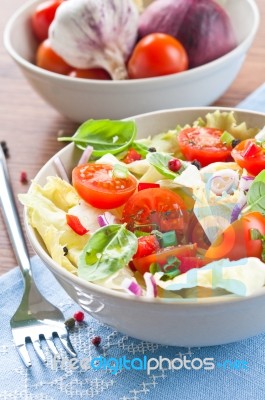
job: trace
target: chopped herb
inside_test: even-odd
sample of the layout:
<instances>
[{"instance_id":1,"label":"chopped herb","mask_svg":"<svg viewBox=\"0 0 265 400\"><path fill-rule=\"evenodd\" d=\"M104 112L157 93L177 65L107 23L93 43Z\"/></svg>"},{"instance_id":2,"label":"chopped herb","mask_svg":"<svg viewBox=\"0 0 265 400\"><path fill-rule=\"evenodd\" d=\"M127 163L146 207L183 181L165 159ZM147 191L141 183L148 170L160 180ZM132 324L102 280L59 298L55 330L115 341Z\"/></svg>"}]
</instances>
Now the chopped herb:
<instances>
[{"instance_id":1,"label":"chopped herb","mask_svg":"<svg viewBox=\"0 0 265 400\"><path fill-rule=\"evenodd\" d=\"M221 136L220 139L220 140L223 144L230 145L232 144L233 140L235 140L234 136L231 135L228 131L224 131Z\"/></svg>"}]
</instances>

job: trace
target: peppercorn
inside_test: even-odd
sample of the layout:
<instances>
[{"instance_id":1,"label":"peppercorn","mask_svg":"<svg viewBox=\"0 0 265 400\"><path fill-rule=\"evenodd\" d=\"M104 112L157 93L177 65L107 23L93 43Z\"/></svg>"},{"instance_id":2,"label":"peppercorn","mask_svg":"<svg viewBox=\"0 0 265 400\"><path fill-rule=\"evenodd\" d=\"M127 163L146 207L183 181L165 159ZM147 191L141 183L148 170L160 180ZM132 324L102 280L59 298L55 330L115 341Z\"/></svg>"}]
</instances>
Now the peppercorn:
<instances>
[{"instance_id":1,"label":"peppercorn","mask_svg":"<svg viewBox=\"0 0 265 400\"><path fill-rule=\"evenodd\" d=\"M71 318L67 319L64 323L68 329L73 329L75 325L75 320L74 318Z\"/></svg>"},{"instance_id":2,"label":"peppercorn","mask_svg":"<svg viewBox=\"0 0 265 400\"><path fill-rule=\"evenodd\" d=\"M193 165L199 170L201 169L201 163L197 160L196 159L190 163Z\"/></svg>"},{"instance_id":3,"label":"peppercorn","mask_svg":"<svg viewBox=\"0 0 265 400\"><path fill-rule=\"evenodd\" d=\"M97 347L99 346L101 342L101 337L99 336L97 336L93 338L92 337L91 342L92 344Z\"/></svg>"},{"instance_id":4,"label":"peppercorn","mask_svg":"<svg viewBox=\"0 0 265 400\"><path fill-rule=\"evenodd\" d=\"M232 140L231 144L233 149L235 147L242 141L240 139L236 139Z\"/></svg>"},{"instance_id":5,"label":"peppercorn","mask_svg":"<svg viewBox=\"0 0 265 400\"><path fill-rule=\"evenodd\" d=\"M84 313L81 311L77 311L79 312L74 313L74 319L78 322L82 322L84 319Z\"/></svg>"},{"instance_id":6,"label":"peppercorn","mask_svg":"<svg viewBox=\"0 0 265 400\"><path fill-rule=\"evenodd\" d=\"M151 147L147 149L149 150L147 151L152 152L156 152L157 151L155 147Z\"/></svg>"},{"instance_id":7,"label":"peppercorn","mask_svg":"<svg viewBox=\"0 0 265 400\"><path fill-rule=\"evenodd\" d=\"M68 249L65 245L63 248L64 255L65 257L68 253Z\"/></svg>"},{"instance_id":8,"label":"peppercorn","mask_svg":"<svg viewBox=\"0 0 265 400\"><path fill-rule=\"evenodd\" d=\"M173 172L177 172L181 169L182 165L179 159L175 158L174 158L170 160L169 160L168 164L168 168Z\"/></svg>"},{"instance_id":9,"label":"peppercorn","mask_svg":"<svg viewBox=\"0 0 265 400\"><path fill-rule=\"evenodd\" d=\"M28 182L27 173L24 171L23 170L20 174L20 182L23 184L27 184Z\"/></svg>"}]
</instances>

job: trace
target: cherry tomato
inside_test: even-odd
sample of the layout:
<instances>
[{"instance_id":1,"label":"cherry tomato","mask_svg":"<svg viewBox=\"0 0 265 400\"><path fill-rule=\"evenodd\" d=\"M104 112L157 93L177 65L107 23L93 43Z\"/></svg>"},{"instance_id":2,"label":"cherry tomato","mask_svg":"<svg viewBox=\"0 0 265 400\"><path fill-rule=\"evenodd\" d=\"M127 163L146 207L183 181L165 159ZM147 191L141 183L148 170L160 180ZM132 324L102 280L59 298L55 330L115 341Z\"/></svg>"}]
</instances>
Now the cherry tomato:
<instances>
[{"instance_id":1,"label":"cherry tomato","mask_svg":"<svg viewBox=\"0 0 265 400\"><path fill-rule=\"evenodd\" d=\"M228 227L215 241L209 248L205 254L205 258L211 260L216 260L224 258L228 258L231 260L237 260L246 257L254 257L261 258L262 252L262 244L261 240L252 240L250 232L251 229L258 229L263 236L265 233L265 217L257 212L252 212L244 216L230 225Z\"/></svg>"},{"instance_id":2,"label":"cherry tomato","mask_svg":"<svg viewBox=\"0 0 265 400\"><path fill-rule=\"evenodd\" d=\"M130 149L129 149L127 154L123 160L122 161L127 164L131 163L138 160L142 159L141 155L134 149L132 148Z\"/></svg>"},{"instance_id":3,"label":"cherry tomato","mask_svg":"<svg viewBox=\"0 0 265 400\"><path fill-rule=\"evenodd\" d=\"M263 148L255 143L255 139L248 139L241 142L232 150L231 154L234 159L239 166L246 169L248 173L255 176L259 174L265 167L265 152Z\"/></svg>"},{"instance_id":4,"label":"cherry tomato","mask_svg":"<svg viewBox=\"0 0 265 400\"><path fill-rule=\"evenodd\" d=\"M155 235L147 235L149 236L145 236L138 238L138 246L136 254L135 252L134 258L139 258L147 256L159 250L160 246L158 241Z\"/></svg>"},{"instance_id":5,"label":"cherry tomato","mask_svg":"<svg viewBox=\"0 0 265 400\"><path fill-rule=\"evenodd\" d=\"M188 241L192 243L196 242L199 248L204 249L206 249L205 250L209 248L211 244L206 234L198 220L194 214L192 213L187 226L187 237Z\"/></svg>"},{"instance_id":6,"label":"cherry tomato","mask_svg":"<svg viewBox=\"0 0 265 400\"><path fill-rule=\"evenodd\" d=\"M88 163L75 167L72 172L72 182L74 187L81 198L94 207L104 209L110 209L118 207L124 204L133 193L137 186L137 181L131 174L126 178L116 178L112 176L113 166L105 164Z\"/></svg>"},{"instance_id":7,"label":"cherry tomato","mask_svg":"<svg viewBox=\"0 0 265 400\"><path fill-rule=\"evenodd\" d=\"M165 231L174 230L183 231L184 229L186 214L186 207L184 202L180 196L168 189L162 188L149 188L136 193L132 196L129 199L125 204L122 218L125 223L127 223L128 229L134 230L139 225L148 225L153 224L158 226L160 231ZM138 227L145 231L149 232L153 228L147 228Z\"/></svg>"},{"instance_id":8,"label":"cherry tomato","mask_svg":"<svg viewBox=\"0 0 265 400\"><path fill-rule=\"evenodd\" d=\"M111 77L107 71L101 68L92 68L90 69L74 69L71 71L70 71L68 75L72 77L79 78L90 79L107 80L111 80Z\"/></svg>"},{"instance_id":9,"label":"cherry tomato","mask_svg":"<svg viewBox=\"0 0 265 400\"><path fill-rule=\"evenodd\" d=\"M196 268L200 268L206 265L207 264L207 260L197 257L188 257L178 256L178 260L179 259L181 263L178 268L181 274L185 273L190 270Z\"/></svg>"},{"instance_id":10,"label":"cherry tomato","mask_svg":"<svg viewBox=\"0 0 265 400\"><path fill-rule=\"evenodd\" d=\"M56 10L59 7L63 0L49 0L39 4L36 8L32 16L32 23L33 31L37 39L41 42L48 38L48 33L49 27L54 18Z\"/></svg>"},{"instance_id":11,"label":"cherry tomato","mask_svg":"<svg viewBox=\"0 0 265 400\"><path fill-rule=\"evenodd\" d=\"M195 257L196 255L197 247L196 242L195 244L183 245L171 247L164 248L153 254L144 257L138 258L133 258L132 262L134 266L140 273L144 274L145 272L149 272L150 265L153 263L157 263L161 266L165 265L170 257Z\"/></svg>"},{"instance_id":12,"label":"cherry tomato","mask_svg":"<svg viewBox=\"0 0 265 400\"><path fill-rule=\"evenodd\" d=\"M223 132L220 130L215 128L197 127L192 127L181 130L178 135L178 141L180 149L184 156L188 161L196 160L200 162L201 166L205 166L211 163L221 161L219 162L224 162L228 160L230 156L232 148L230 145L226 145L221 142L220 138Z\"/></svg>"},{"instance_id":13,"label":"cherry tomato","mask_svg":"<svg viewBox=\"0 0 265 400\"><path fill-rule=\"evenodd\" d=\"M176 73L187 70L188 66L188 57L186 51L180 42L172 36L161 33L152 33L142 38L136 45L128 62L128 72L129 78L136 79L167 75Z\"/></svg>"},{"instance_id":14,"label":"cherry tomato","mask_svg":"<svg viewBox=\"0 0 265 400\"><path fill-rule=\"evenodd\" d=\"M54 52L50 45L50 43L48 39L44 40L39 46L37 50L36 59L36 65L40 67L41 68L57 73L62 74L66 74L73 68L67 64L61 57Z\"/></svg>"}]
</instances>

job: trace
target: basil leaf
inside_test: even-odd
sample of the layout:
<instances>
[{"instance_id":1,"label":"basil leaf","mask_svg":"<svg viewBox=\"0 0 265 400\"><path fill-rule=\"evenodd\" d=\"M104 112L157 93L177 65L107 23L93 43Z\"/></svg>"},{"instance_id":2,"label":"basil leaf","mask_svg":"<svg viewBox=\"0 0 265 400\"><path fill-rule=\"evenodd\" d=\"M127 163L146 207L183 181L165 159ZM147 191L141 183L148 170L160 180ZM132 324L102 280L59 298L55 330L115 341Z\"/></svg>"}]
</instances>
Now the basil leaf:
<instances>
[{"instance_id":1,"label":"basil leaf","mask_svg":"<svg viewBox=\"0 0 265 400\"><path fill-rule=\"evenodd\" d=\"M80 256L78 266L78 276L89 281L94 281L108 277L128 264L132 257L137 252L138 241L135 235L126 229L124 225L115 224L103 227L96 231L91 237L84 248Z\"/></svg>"},{"instance_id":2,"label":"basil leaf","mask_svg":"<svg viewBox=\"0 0 265 400\"><path fill-rule=\"evenodd\" d=\"M265 171L262 171L257 175L249 189L247 196L247 201L248 207L243 211L257 211L263 214L265 214Z\"/></svg>"},{"instance_id":3,"label":"basil leaf","mask_svg":"<svg viewBox=\"0 0 265 400\"><path fill-rule=\"evenodd\" d=\"M148 153L149 153L148 149L149 147L144 144L140 142L134 141L131 146L131 148L135 149L141 156L145 158Z\"/></svg>"},{"instance_id":4,"label":"basil leaf","mask_svg":"<svg viewBox=\"0 0 265 400\"><path fill-rule=\"evenodd\" d=\"M75 143L77 147L83 150L89 145L93 147L92 157L100 157L107 153L116 154L126 150L134 140L136 135L136 125L134 121L130 121L100 120L96 120L90 119L82 124L77 130L73 137L62 137L57 139L60 141L70 141Z\"/></svg>"},{"instance_id":5,"label":"basil leaf","mask_svg":"<svg viewBox=\"0 0 265 400\"><path fill-rule=\"evenodd\" d=\"M146 158L149 163L156 168L156 170L162 174L164 176L170 179L174 179L180 174L175 173L168 168L168 163L173 157L165 153L164 153L154 152L156 153L151 153L147 154Z\"/></svg>"}]
</instances>

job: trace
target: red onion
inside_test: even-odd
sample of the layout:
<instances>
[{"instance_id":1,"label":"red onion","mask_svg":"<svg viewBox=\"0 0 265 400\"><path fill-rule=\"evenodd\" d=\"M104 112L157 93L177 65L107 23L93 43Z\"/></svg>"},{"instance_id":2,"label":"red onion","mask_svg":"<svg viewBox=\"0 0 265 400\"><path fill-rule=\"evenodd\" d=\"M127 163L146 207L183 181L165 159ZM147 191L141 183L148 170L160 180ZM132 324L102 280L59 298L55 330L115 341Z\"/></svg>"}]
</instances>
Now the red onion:
<instances>
[{"instance_id":1,"label":"red onion","mask_svg":"<svg viewBox=\"0 0 265 400\"><path fill-rule=\"evenodd\" d=\"M84 164L87 163L93 151L93 147L91 146L87 146L85 150L83 152L79 160L78 165Z\"/></svg>"},{"instance_id":2,"label":"red onion","mask_svg":"<svg viewBox=\"0 0 265 400\"><path fill-rule=\"evenodd\" d=\"M136 296L139 297L142 295L142 290L141 286L134 281L134 280L127 278L125 278L121 284L122 287L127 290L127 292Z\"/></svg>"},{"instance_id":3,"label":"red onion","mask_svg":"<svg viewBox=\"0 0 265 400\"><path fill-rule=\"evenodd\" d=\"M239 199L237 204L234 207L231 214L230 223L232 223L237 220L241 212L247 203L247 199L245 195L242 193Z\"/></svg>"},{"instance_id":4,"label":"red onion","mask_svg":"<svg viewBox=\"0 0 265 400\"><path fill-rule=\"evenodd\" d=\"M109 212L105 212L104 214L98 216L98 223L100 227L103 227L107 225L119 223L119 222L115 216Z\"/></svg>"},{"instance_id":5,"label":"red onion","mask_svg":"<svg viewBox=\"0 0 265 400\"><path fill-rule=\"evenodd\" d=\"M56 171L59 177L69 183L70 182L67 174L63 164L62 163L61 159L57 156L56 156L53 161Z\"/></svg>"},{"instance_id":6,"label":"red onion","mask_svg":"<svg viewBox=\"0 0 265 400\"><path fill-rule=\"evenodd\" d=\"M238 186L239 181L239 177L237 172L230 169L227 169L216 172L213 175L208 181L207 184L211 191L217 195L218 196L220 196L225 192L229 194L233 193L233 192Z\"/></svg>"},{"instance_id":7,"label":"red onion","mask_svg":"<svg viewBox=\"0 0 265 400\"><path fill-rule=\"evenodd\" d=\"M157 297L157 286L154 278L152 274L148 272L146 272L143 276L145 281L146 287L146 297L154 298Z\"/></svg>"}]
</instances>

